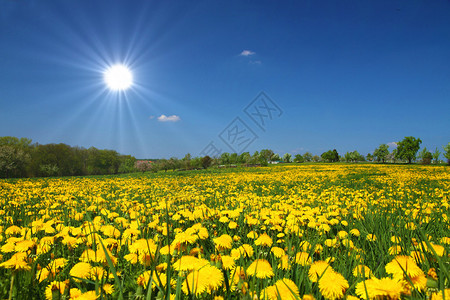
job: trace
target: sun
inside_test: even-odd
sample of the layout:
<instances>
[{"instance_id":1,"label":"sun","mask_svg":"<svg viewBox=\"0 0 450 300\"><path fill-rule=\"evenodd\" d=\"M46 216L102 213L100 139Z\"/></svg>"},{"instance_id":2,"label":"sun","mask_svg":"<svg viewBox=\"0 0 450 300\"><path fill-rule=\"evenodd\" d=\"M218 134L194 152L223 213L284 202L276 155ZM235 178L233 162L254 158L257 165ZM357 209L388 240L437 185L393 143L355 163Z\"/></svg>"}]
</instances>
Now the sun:
<instances>
[{"instance_id":1,"label":"sun","mask_svg":"<svg viewBox=\"0 0 450 300\"><path fill-rule=\"evenodd\" d=\"M104 78L105 82L110 90L115 91L122 91L126 90L132 86L133 82L133 77L131 72L127 66L121 64L117 64L108 68L104 73Z\"/></svg>"}]
</instances>

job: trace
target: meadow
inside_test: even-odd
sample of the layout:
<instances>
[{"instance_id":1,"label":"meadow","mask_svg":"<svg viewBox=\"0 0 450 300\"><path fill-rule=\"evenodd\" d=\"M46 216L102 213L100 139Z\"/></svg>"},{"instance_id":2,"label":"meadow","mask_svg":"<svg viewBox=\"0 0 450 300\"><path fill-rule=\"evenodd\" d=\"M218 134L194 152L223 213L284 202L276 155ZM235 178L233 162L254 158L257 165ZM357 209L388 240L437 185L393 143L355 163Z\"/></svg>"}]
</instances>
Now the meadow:
<instances>
[{"instance_id":1,"label":"meadow","mask_svg":"<svg viewBox=\"0 0 450 300\"><path fill-rule=\"evenodd\" d=\"M0 180L0 299L20 299L433 299L450 299L450 207L450 172L447 166L351 164L315 164L287 165L253 168L211 169L200 171L146 173L117 176L80 177Z\"/></svg>"}]
</instances>

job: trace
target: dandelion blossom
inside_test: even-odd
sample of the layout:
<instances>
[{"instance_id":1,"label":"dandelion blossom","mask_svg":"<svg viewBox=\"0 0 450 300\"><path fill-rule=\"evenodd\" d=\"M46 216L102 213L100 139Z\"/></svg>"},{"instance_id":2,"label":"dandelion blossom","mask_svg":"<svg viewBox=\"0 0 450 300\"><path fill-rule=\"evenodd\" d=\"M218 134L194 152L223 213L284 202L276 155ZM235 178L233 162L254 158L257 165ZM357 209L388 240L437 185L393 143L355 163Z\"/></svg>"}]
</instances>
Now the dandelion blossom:
<instances>
[{"instance_id":1,"label":"dandelion blossom","mask_svg":"<svg viewBox=\"0 0 450 300\"><path fill-rule=\"evenodd\" d=\"M319 280L319 289L324 298L333 300L336 299L340 299L344 296L345 292L349 287L348 281L339 273L332 271L334 272L326 272Z\"/></svg>"},{"instance_id":2,"label":"dandelion blossom","mask_svg":"<svg viewBox=\"0 0 450 300\"><path fill-rule=\"evenodd\" d=\"M269 278L273 276L274 276L273 270L270 264L267 260L263 259L256 259L247 269L247 274L251 276L255 276L258 278Z\"/></svg>"},{"instance_id":3,"label":"dandelion blossom","mask_svg":"<svg viewBox=\"0 0 450 300\"><path fill-rule=\"evenodd\" d=\"M326 271L331 271L333 270L329 263L324 261L317 261L313 263L310 268L308 274L309 279L313 282L317 282L319 278L323 276Z\"/></svg>"},{"instance_id":4,"label":"dandelion blossom","mask_svg":"<svg viewBox=\"0 0 450 300\"><path fill-rule=\"evenodd\" d=\"M270 236L265 233L261 235L255 240L255 245L260 246L264 246L271 247L273 243L272 238L271 240Z\"/></svg>"},{"instance_id":5,"label":"dandelion blossom","mask_svg":"<svg viewBox=\"0 0 450 300\"><path fill-rule=\"evenodd\" d=\"M404 256L400 255L395 257L392 261L385 266L386 271L388 274L392 274L395 278L403 278L405 274L410 277L414 277L424 272L417 266L417 265L414 260L414 259L409 256Z\"/></svg>"}]
</instances>

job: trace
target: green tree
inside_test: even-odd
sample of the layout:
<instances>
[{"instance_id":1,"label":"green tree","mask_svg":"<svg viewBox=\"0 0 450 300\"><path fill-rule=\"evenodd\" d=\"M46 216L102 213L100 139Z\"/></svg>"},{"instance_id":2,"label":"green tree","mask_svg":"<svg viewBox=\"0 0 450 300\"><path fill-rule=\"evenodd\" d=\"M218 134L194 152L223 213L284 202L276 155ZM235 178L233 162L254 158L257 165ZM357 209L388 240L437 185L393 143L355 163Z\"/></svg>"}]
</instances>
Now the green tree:
<instances>
[{"instance_id":1,"label":"green tree","mask_svg":"<svg viewBox=\"0 0 450 300\"><path fill-rule=\"evenodd\" d=\"M249 152L244 152L239 155L239 163L244 164L249 163L251 159L251 156Z\"/></svg>"},{"instance_id":2,"label":"green tree","mask_svg":"<svg viewBox=\"0 0 450 300\"><path fill-rule=\"evenodd\" d=\"M371 161L369 162L373 161L374 158L372 154L370 153L369 152L366 156L367 161Z\"/></svg>"},{"instance_id":3,"label":"green tree","mask_svg":"<svg viewBox=\"0 0 450 300\"><path fill-rule=\"evenodd\" d=\"M212 158L208 156L203 156L201 160L201 164L204 169L206 169L210 166L212 162Z\"/></svg>"},{"instance_id":4,"label":"green tree","mask_svg":"<svg viewBox=\"0 0 450 300\"><path fill-rule=\"evenodd\" d=\"M223 165L227 165L231 164L230 154L226 152L223 152L220 157L220 163Z\"/></svg>"},{"instance_id":5,"label":"green tree","mask_svg":"<svg viewBox=\"0 0 450 300\"><path fill-rule=\"evenodd\" d=\"M447 159L447 162L450 166L450 142L445 146L443 146L443 148L445 152L443 153L445 158Z\"/></svg>"},{"instance_id":6,"label":"green tree","mask_svg":"<svg viewBox=\"0 0 450 300\"><path fill-rule=\"evenodd\" d=\"M402 141L397 143L397 149L396 158L407 160L410 165L412 161L416 159L416 156L422 142L420 138L416 138L411 136L407 137L405 137Z\"/></svg>"},{"instance_id":7,"label":"green tree","mask_svg":"<svg viewBox=\"0 0 450 300\"><path fill-rule=\"evenodd\" d=\"M271 161L281 161L282 159L279 154L274 154L271 159Z\"/></svg>"},{"instance_id":8,"label":"green tree","mask_svg":"<svg viewBox=\"0 0 450 300\"><path fill-rule=\"evenodd\" d=\"M296 154L294 158L294 162L299 163L303 163L304 161L304 157L300 154Z\"/></svg>"},{"instance_id":9,"label":"green tree","mask_svg":"<svg viewBox=\"0 0 450 300\"><path fill-rule=\"evenodd\" d=\"M435 152L432 155L433 160L434 158L434 162L436 165L439 161L439 158L441 153L436 146Z\"/></svg>"},{"instance_id":10,"label":"green tree","mask_svg":"<svg viewBox=\"0 0 450 300\"><path fill-rule=\"evenodd\" d=\"M321 157L324 161L331 162L338 162L339 160L339 155L336 149L334 149L326 152L322 153Z\"/></svg>"},{"instance_id":11,"label":"green tree","mask_svg":"<svg viewBox=\"0 0 450 300\"><path fill-rule=\"evenodd\" d=\"M31 140L26 138L19 138L8 136L0 137L0 177L22 177L26 176L28 165L30 161L30 154L32 150Z\"/></svg>"},{"instance_id":12,"label":"green tree","mask_svg":"<svg viewBox=\"0 0 450 300\"><path fill-rule=\"evenodd\" d=\"M290 163L292 158L292 155L289 153L285 153L283 156L283 161L286 163Z\"/></svg>"},{"instance_id":13,"label":"green tree","mask_svg":"<svg viewBox=\"0 0 450 300\"><path fill-rule=\"evenodd\" d=\"M306 152L305 154L304 152L303 158L305 162L309 162L313 161L313 156L310 152Z\"/></svg>"},{"instance_id":14,"label":"green tree","mask_svg":"<svg viewBox=\"0 0 450 300\"><path fill-rule=\"evenodd\" d=\"M388 145L386 144L382 144L377 148L376 148L373 154L374 158L379 162L381 161L384 163L386 159L386 158L389 154Z\"/></svg>"},{"instance_id":15,"label":"green tree","mask_svg":"<svg viewBox=\"0 0 450 300\"><path fill-rule=\"evenodd\" d=\"M192 167L191 162L192 158L190 153L187 153L182 160L182 164L183 168L187 169L185 170L190 170Z\"/></svg>"},{"instance_id":16,"label":"green tree","mask_svg":"<svg viewBox=\"0 0 450 300\"><path fill-rule=\"evenodd\" d=\"M261 162L265 162L266 164L270 161L272 161L272 156L273 158L274 152L272 150L268 149L264 149L260 151L260 156Z\"/></svg>"}]
</instances>

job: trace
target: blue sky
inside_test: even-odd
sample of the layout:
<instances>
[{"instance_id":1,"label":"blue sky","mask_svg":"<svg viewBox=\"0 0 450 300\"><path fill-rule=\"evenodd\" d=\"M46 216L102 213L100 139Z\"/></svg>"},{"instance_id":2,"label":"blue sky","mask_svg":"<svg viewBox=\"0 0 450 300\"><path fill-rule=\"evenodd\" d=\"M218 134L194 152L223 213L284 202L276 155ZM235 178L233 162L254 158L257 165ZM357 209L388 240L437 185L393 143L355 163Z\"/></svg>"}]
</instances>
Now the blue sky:
<instances>
[{"instance_id":1,"label":"blue sky","mask_svg":"<svg viewBox=\"0 0 450 300\"><path fill-rule=\"evenodd\" d=\"M363 154L371 153L380 144L398 141L407 136L419 137L428 149L442 148L450 139L450 1L137 1L55 1L0 0L0 136L27 137L40 144L57 143L114 150L140 158L181 157L187 152L197 157L210 142L221 151L253 151L269 148L280 154L311 152L316 155L335 147L340 154L355 150ZM125 64L133 71L134 84L130 89L120 92L109 91L102 78L106 67L118 63ZM272 116L265 115L262 129L244 109L259 104L257 96L263 91L271 99L265 102L280 108ZM242 139L227 140L231 129L248 132Z\"/></svg>"}]
</instances>

